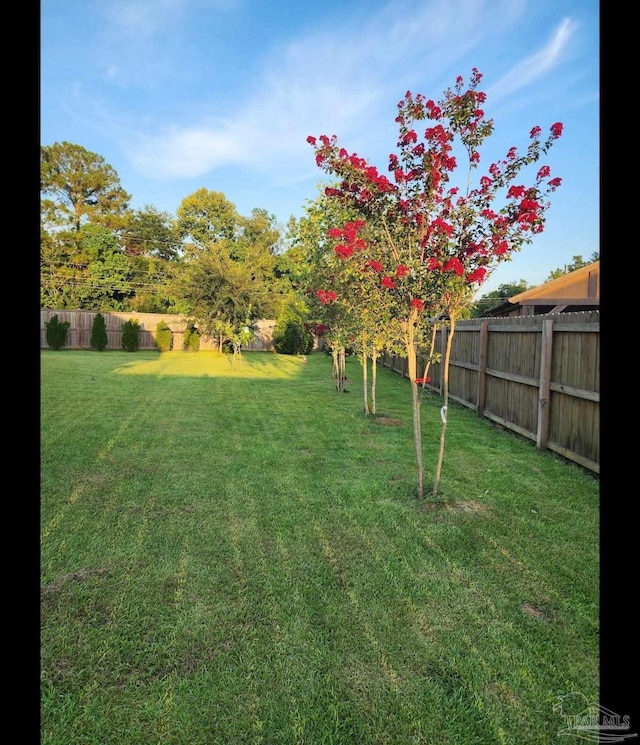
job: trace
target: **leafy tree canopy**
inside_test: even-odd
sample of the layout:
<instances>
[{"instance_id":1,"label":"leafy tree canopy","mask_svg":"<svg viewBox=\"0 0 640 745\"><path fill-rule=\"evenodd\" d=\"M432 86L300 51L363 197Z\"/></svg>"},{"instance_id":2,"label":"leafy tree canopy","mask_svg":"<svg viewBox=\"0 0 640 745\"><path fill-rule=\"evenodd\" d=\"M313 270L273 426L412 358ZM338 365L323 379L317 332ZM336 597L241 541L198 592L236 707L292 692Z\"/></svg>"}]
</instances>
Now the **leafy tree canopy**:
<instances>
[{"instance_id":1,"label":"leafy tree canopy","mask_svg":"<svg viewBox=\"0 0 640 745\"><path fill-rule=\"evenodd\" d=\"M550 281L564 275L574 271L582 267L599 260L599 252L595 251L588 260L584 260L581 255L574 255L571 262L563 267L552 270L545 281Z\"/></svg>"},{"instance_id":2,"label":"leafy tree canopy","mask_svg":"<svg viewBox=\"0 0 640 745\"><path fill-rule=\"evenodd\" d=\"M234 239L239 228L240 217L234 204L227 199L223 193L202 188L183 199L177 210L177 231L181 239L192 242L194 250L201 250L215 242Z\"/></svg>"},{"instance_id":3,"label":"leafy tree canopy","mask_svg":"<svg viewBox=\"0 0 640 745\"><path fill-rule=\"evenodd\" d=\"M490 310L504 302L509 298L533 288L523 278L516 282L502 284L495 290L483 295L471 305L471 317L476 318L490 315Z\"/></svg>"},{"instance_id":4,"label":"leafy tree canopy","mask_svg":"<svg viewBox=\"0 0 640 745\"><path fill-rule=\"evenodd\" d=\"M170 215L166 212L161 212L151 205L146 205L142 208L131 213L127 224L122 234L121 239L124 251L127 255L136 256L155 257L173 262L179 258L181 242L177 229Z\"/></svg>"},{"instance_id":5,"label":"leafy tree canopy","mask_svg":"<svg viewBox=\"0 0 640 745\"><path fill-rule=\"evenodd\" d=\"M66 142L41 147L41 175L42 211L43 218L57 228L71 227L78 232L86 222L102 224L116 230L124 226L130 196L121 186L118 174L102 157L85 149L84 147Z\"/></svg>"}]
</instances>

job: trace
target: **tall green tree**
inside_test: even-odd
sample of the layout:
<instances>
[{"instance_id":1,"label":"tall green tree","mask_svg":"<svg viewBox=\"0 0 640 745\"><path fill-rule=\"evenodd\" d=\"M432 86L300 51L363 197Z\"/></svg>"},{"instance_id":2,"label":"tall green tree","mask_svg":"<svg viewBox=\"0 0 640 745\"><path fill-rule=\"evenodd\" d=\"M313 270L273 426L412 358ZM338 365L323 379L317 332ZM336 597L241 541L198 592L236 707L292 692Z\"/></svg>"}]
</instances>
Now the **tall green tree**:
<instances>
[{"instance_id":1,"label":"tall green tree","mask_svg":"<svg viewBox=\"0 0 640 745\"><path fill-rule=\"evenodd\" d=\"M545 281L547 282L574 271L582 267L599 260L599 252L594 252L588 260L584 260L581 255L575 255L572 257L572 261L562 267L552 270Z\"/></svg>"},{"instance_id":2,"label":"tall green tree","mask_svg":"<svg viewBox=\"0 0 640 745\"><path fill-rule=\"evenodd\" d=\"M57 228L71 228L77 232L88 222L100 224L117 230L125 224L130 196L121 186L118 174L101 156L82 147L65 141L41 147L41 177L42 212L50 222L55 224Z\"/></svg>"},{"instance_id":3,"label":"tall green tree","mask_svg":"<svg viewBox=\"0 0 640 745\"><path fill-rule=\"evenodd\" d=\"M196 320L199 331L218 339L221 351L225 340L242 337L246 327L266 315L265 311L270 307L270 287L253 269L250 263L237 261L231 258L227 245L223 241L202 249L198 255L184 265L184 269L176 279L175 292L186 301L186 313Z\"/></svg>"},{"instance_id":4,"label":"tall green tree","mask_svg":"<svg viewBox=\"0 0 640 745\"><path fill-rule=\"evenodd\" d=\"M130 256L137 256L152 257L175 262L180 257L181 249L181 240L175 223L169 213L157 210L154 206L147 204L142 208L131 212L121 235L121 241L124 253Z\"/></svg>"},{"instance_id":5,"label":"tall green tree","mask_svg":"<svg viewBox=\"0 0 640 745\"><path fill-rule=\"evenodd\" d=\"M509 298L526 291L532 287L523 278L514 283L504 283L498 286L496 290L484 294L470 305L470 314L472 318L484 317L490 314L490 310L503 302Z\"/></svg>"},{"instance_id":6,"label":"tall green tree","mask_svg":"<svg viewBox=\"0 0 640 745\"><path fill-rule=\"evenodd\" d=\"M182 246L175 221L168 212L161 212L151 205L146 205L141 209L131 212L129 221L119 237L124 252L130 261L135 295L129 302L129 309L133 311L159 313L181 313L181 302L172 291L172 279L181 270Z\"/></svg>"},{"instance_id":7,"label":"tall green tree","mask_svg":"<svg viewBox=\"0 0 640 745\"><path fill-rule=\"evenodd\" d=\"M176 227L179 236L183 241L187 241L192 251L198 251L206 248L215 242L234 239L239 229L240 217L234 204L227 199L223 193L202 188L183 199L176 212Z\"/></svg>"},{"instance_id":8,"label":"tall green tree","mask_svg":"<svg viewBox=\"0 0 640 745\"><path fill-rule=\"evenodd\" d=\"M128 257L124 255L116 237L108 228L100 225L87 225L81 229L81 253L78 257L79 262L74 279L77 290L78 307L84 309L102 309L125 310L127 301L134 295L131 283L131 269Z\"/></svg>"}]
</instances>

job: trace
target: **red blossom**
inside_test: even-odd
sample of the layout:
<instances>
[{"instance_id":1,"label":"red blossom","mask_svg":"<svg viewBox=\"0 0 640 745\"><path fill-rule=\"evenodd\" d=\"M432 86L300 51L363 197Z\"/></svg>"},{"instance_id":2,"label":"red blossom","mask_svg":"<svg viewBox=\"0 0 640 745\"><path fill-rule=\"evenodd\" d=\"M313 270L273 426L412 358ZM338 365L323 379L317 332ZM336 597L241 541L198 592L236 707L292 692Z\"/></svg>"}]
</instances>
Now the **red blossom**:
<instances>
[{"instance_id":1,"label":"red blossom","mask_svg":"<svg viewBox=\"0 0 640 745\"><path fill-rule=\"evenodd\" d=\"M349 258L354 252L354 248L350 245L339 244L335 246L335 252L339 258Z\"/></svg>"},{"instance_id":2,"label":"red blossom","mask_svg":"<svg viewBox=\"0 0 640 745\"><path fill-rule=\"evenodd\" d=\"M542 131L540 127L536 126L531 129L530 134L530 138L533 139L539 136Z\"/></svg>"},{"instance_id":3,"label":"red blossom","mask_svg":"<svg viewBox=\"0 0 640 745\"><path fill-rule=\"evenodd\" d=\"M546 166L541 167L538 172L537 175L537 180L540 180L544 178L548 178L550 174L550 169L548 165L544 165Z\"/></svg>"},{"instance_id":4,"label":"red blossom","mask_svg":"<svg viewBox=\"0 0 640 745\"><path fill-rule=\"evenodd\" d=\"M397 266L396 273L396 277L399 279L407 275L410 271L409 267L401 264Z\"/></svg>"},{"instance_id":5,"label":"red blossom","mask_svg":"<svg viewBox=\"0 0 640 745\"><path fill-rule=\"evenodd\" d=\"M473 283L480 283L484 281L487 271L486 267L478 267L467 276L467 280L470 284Z\"/></svg>"},{"instance_id":6,"label":"red blossom","mask_svg":"<svg viewBox=\"0 0 640 745\"><path fill-rule=\"evenodd\" d=\"M374 260L370 260L366 262L365 266L367 266L371 267L375 271L379 273L381 272L383 268L381 263L378 261Z\"/></svg>"},{"instance_id":7,"label":"red blossom","mask_svg":"<svg viewBox=\"0 0 640 745\"><path fill-rule=\"evenodd\" d=\"M432 230L443 233L450 236L452 234L453 228L450 224L446 223L442 218L436 218L431 224Z\"/></svg>"},{"instance_id":8,"label":"red blossom","mask_svg":"<svg viewBox=\"0 0 640 745\"><path fill-rule=\"evenodd\" d=\"M453 257L445 263L443 267L443 271L455 272L457 275L462 276L464 272L464 269L461 263L457 257Z\"/></svg>"},{"instance_id":9,"label":"red blossom","mask_svg":"<svg viewBox=\"0 0 640 745\"><path fill-rule=\"evenodd\" d=\"M419 311L423 310L424 304L423 300L417 298L413 298L410 303L410 306L417 309Z\"/></svg>"},{"instance_id":10,"label":"red blossom","mask_svg":"<svg viewBox=\"0 0 640 745\"><path fill-rule=\"evenodd\" d=\"M335 239L338 239L342 237L342 231L338 228L330 228L327 232L328 237Z\"/></svg>"},{"instance_id":11,"label":"red blossom","mask_svg":"<svg viewBox=\"0 0 640 745\"><path fill-rule=\"evenodd\" d=\"M555 123L551 126L551 131L553 138L557 138L561 136L563 131L563 124L559 122Z\"/></svg>"},{"instance_id":12,"label":"red blossom","mask_svg":"<svg viewBox=\"0 0 640 745\"><path fill-rule=\"evenodd\" d=\"M387 276L383 277L381 283L383 287L385 287L389 289L395 289L396 286L393 280L390 276L386 275Z\"/></svg>"},{"instance_id":13,"label":"red blossom","mask_svg":"<svg viewBox=\"0 0 640 745\"><path fill-rule=\"evenodd\" d=\"M562 179L558 177L552 179L548 182L548 186L550 187L552 191L554 190L561 185Z\"/></svg>"},{"instance_id":14,"label":"red blossom","mask_svg":"<svg viewBox=\"0 0 640 745\"><path fill-rule=\"evenodd\" d=\"M415 131L411 130L410 130L403 136L401 142L404 144L412 143L416 143L417 141L417 135Z\"/></svg>"},{"instance_id":15,"label":"red blossom","mask_svg":"<svg viewBox=\"0 0 640 745\"><path fill-rule=\"evenodd\" d=\"M523 196L526 192L526 188L522 185L518 186L512 185L509 190L508 189L507 198L519 198Z\"/></svg>"},{"instance_id":16,"label":"red blossom","mask_svg":"<svg viewBox=\"0 0 640 745\"><path fill-rule=\"evenodd\" d=\"M306 141L313 146L317 145L316 144L316 138L310 135L310 136L307 137Z\"/></svg>"},{"instance_id":17,"label":"red blossom","mask_svg":"<svg viewBox=\"0 0 640 745\"><path fill-rule=\"evenodd\" d=\"M327 291L321 289L316 292L316 294L322 304L327 304L336 300L337 296L336 296L335 292L329 290Z\"/></svg>"}]
</instances>

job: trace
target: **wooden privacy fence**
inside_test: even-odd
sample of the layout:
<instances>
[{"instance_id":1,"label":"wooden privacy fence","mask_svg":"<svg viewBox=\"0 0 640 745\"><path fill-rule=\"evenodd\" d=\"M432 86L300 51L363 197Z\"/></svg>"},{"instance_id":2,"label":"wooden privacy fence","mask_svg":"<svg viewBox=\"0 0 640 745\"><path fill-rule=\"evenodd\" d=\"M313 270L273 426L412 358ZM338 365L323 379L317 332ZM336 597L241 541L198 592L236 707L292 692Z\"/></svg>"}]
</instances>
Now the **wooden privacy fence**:
<instances>
[{"instance_id":1,"label":"wooden privacy fence","mask_svg":"<svg viewBox=\"0 0 640 745\"><path fill-rule=\"evenodd\" d=\"M107 350L122 350L122 323L132 319L138 321L140 325L139 350L157 350L155 339L157 326L163 321L169 326L173 333L173 350L183 350L183 341L188 319L182 315L119 312L115 311L102 311L108 339ZM45 324L56 314L60 322L70 322L65 348L72 349L91 349L90 342L93 322L98 311L73 310L40 310L40 348L47 348ZM241 348L247 351L273 351L273 330L275 326L275 320L261 320L256 323L256 330L250 343ZM202 335L199 342L199 350L218 350L218 340Z\"/></svg>"},{"instance_id":2,"label":"wooden privacy fence","mask_svg":"<svg viewBox=\"0 0 640 745\"><path fill-rule=\"evenodd\" d=\"M534 441L539 449L549 449L599 474L599 406L600 366L599 310L575 313L538 315L503 318L472 319L457 322L453 338L449 374L449 395L452 400L475 410L478 416L487 418ZM431 364L428 374L431 379L430 388L442 393L443 363ZM385 354L381 364L403 375L407 375L406 360ZM444 354L448 330L445 325L438 330L435 351ZM423 360L418 367L418 377L422 376L425 364Z\"/></svg>"}]
</instances>

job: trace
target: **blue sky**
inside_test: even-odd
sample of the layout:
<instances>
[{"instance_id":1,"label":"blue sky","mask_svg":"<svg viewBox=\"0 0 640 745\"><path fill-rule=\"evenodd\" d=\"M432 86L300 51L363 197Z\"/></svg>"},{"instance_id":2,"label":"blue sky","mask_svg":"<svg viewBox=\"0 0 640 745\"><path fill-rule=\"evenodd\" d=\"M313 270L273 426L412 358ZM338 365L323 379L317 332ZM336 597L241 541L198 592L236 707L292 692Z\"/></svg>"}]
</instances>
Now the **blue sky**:
<instances>
[{"instance_id":1,"label":"blue sky","mask_svg":"<svg viewBox=\"0 0 640 745\"><path fill-rule=\"evenodd\" d=\"M397 141L396 106L407 89L437 100L460 74L467 79L474 66L482 72L486 115L495 121L494 134L481 152L483 166L504 155L511 146L526 148L531 127L563 122L564 132L544 161L563 184L553 195L545 230L510 261L500 266L480 289L481 294L522 278L533 285L544 282L550 271L580 255L586 260L599 249L599 4L594 0L331 0L315 3L293 0L41 0L41 144L69 141L103 157L116 171L134 209L149 205L173 215L183 199L202 187L222 193L245 216L254 208L267 209L284 227L291 216L303 216L305 201L314 199L325 176L317 167L307 135L336 134L341 146L365 158L384 172Z\"/></svg>"}]
</instances>

